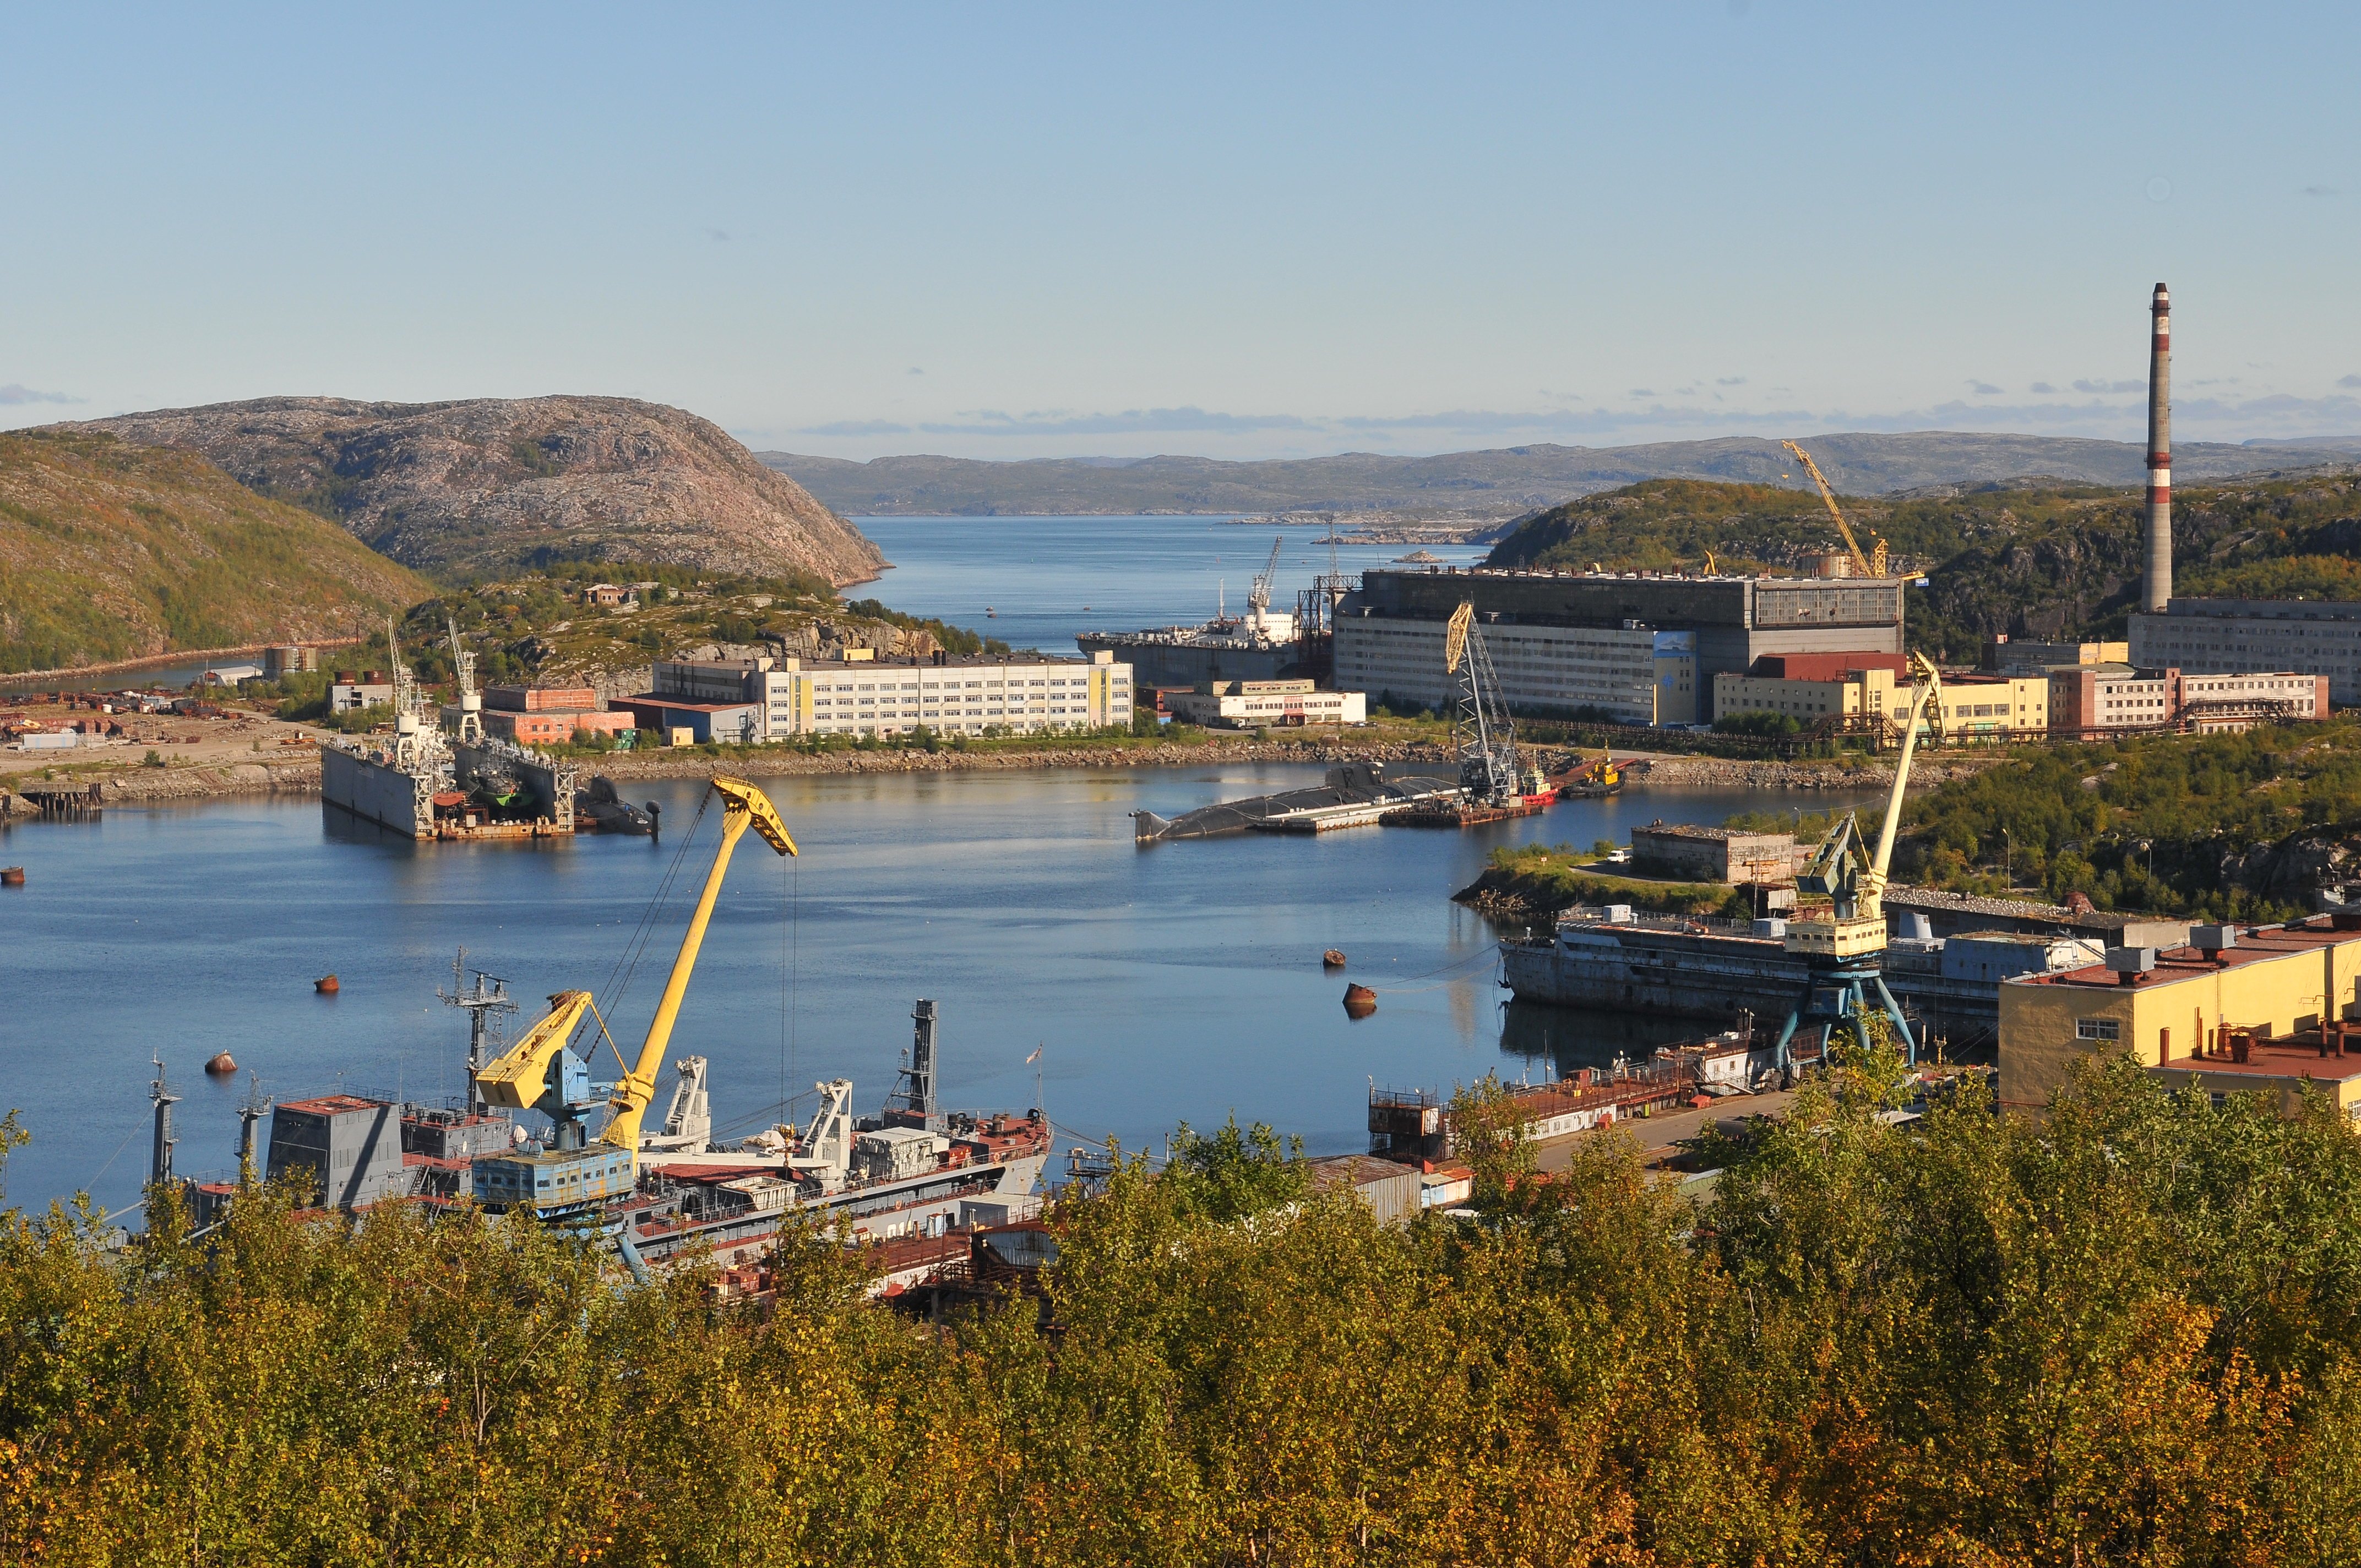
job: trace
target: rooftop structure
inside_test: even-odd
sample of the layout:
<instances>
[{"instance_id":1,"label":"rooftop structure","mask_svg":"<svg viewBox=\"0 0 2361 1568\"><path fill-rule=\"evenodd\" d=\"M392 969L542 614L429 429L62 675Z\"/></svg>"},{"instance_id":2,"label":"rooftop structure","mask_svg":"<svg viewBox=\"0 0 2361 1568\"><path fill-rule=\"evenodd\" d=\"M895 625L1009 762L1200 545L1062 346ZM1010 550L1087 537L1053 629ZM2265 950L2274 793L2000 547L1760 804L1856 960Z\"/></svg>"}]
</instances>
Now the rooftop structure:
<instances>
[{"instance_id":1,"label":"rooftop structure","mask_svg":"<svg viewBox=\"0 0 2361 1568\"><path fill-rule=\"evenodd\" d=\"M273 1111L267 1168L269 1179L299 1179L312 1190L312 1201L321 1206L350 1210L409 1193L412 1179L405 1164L399 1107L387 1102L342 1093L277 1103Z\"/></svg>"},{"instance_id":2,"label":"rooftop structure","mask_svg":"<svg viewBox=\"0 0 2361 1568\"><path fill-rule=\"evenodd\" d=\"M2088 641L2074 643L2018 641L2001 634L1987 647L1986 664L1997 674L2045 674L2057 666L2129 663L2131 656L2128 641Z\"/></svg>"},{"instance_id":3,"label":"rooftop structure","mask_svg":"<svg viewBox=\"0 0 2361 1568\"><path fill-rule=\"evenodd\" d=\"M2184 945L2115 947L2103 963L2007 981L2001 988L2000 1095L2003 1104L2033 1109L2048 1105L2078 1058L2103 1052L2127 1052L2146 1066L2162 1068L2187 1058L2207 1061L2243 1040L2266 1043L2303 1036L2361 1014L2361 913L2340 913L2279 926L2194 927Z\"/></svg>"},{"instance_id":4,"label":"rooftop structure","mask_svg":"<svg viewBox=\"0 0 2361 1568\"><path fill-rule=\"evenodd\" d=\"M1795 877L1794 837L1788 833L1763 833L1659 822L1632 831L1631 852L1634 868L1662 875L1738 884L1792 885Z\"/></svg>"}]
</instances>

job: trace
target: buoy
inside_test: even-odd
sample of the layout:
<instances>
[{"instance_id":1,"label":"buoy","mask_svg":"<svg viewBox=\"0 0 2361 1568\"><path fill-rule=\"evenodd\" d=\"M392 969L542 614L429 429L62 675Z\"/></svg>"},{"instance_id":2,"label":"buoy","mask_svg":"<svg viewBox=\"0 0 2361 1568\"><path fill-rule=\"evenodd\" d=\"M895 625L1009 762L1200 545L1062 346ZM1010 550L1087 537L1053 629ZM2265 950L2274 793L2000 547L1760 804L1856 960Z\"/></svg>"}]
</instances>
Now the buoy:
<instances>
[{"instance_id":1,"label":"buoy","mask_svg":"<svg viewBox=\"0 0 2361 1568\"><path fill-rule=\"evenodd\" d=\"M1323 955L1323 967L1331 970L1344 968L1347 962L1345 953L1333 948L1324 951Z\"/></svg>"},{"instance_id":2,"label":"buoy","mask_svg":"<svg viewBox=\"0 0 2361 1568\"><path fill-rule=\"evenodd\" d=\"M21 866L0 868L0 885L14 886L24 886L26 879L25 869Z\"/></svg>"},{"instance_id":3,"label":"buoy","mask_svg":"<svg viewBox=\"0 0 2361 1568\"><path fill-rule=\"evenodd\" d=\"M225 1050L217 1053L205 1063L203 1070L209 1075L218 1077L234 1075L237 1069L236 1062L230 1054Z\"/></svg>"},{"instance_id":4,"label":"buoy","mask_svg":"<svg viewBox=\"0 0 2361 1568\"><path fill-rule=\"evenodd\" d=\"M337 976L332 973L315 981L315 992L321 994L335 994L340 989Z\"/></svg>"},{"instance_id":5,"label":"buoy","mask_svg":"<svg viewBox=\"0 0 2361 1568\"><path fill-rule=\"evenodd\" d=\"M1356 983L1348 984L1343 999L1343 1004L1349 1016L1356 1018L1367 1017L1377 1010L1377 994L1372 989Z\"/></svg>"}]
</instances>

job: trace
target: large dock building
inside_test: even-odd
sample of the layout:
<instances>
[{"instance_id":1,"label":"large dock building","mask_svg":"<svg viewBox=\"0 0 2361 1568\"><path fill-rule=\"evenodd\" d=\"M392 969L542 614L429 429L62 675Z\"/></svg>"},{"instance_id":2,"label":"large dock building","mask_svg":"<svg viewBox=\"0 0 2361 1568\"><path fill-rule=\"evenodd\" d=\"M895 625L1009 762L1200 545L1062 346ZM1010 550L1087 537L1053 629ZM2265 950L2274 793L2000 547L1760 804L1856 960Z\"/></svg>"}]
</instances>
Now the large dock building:
<instances>
[{"instance_id":1,"label":"large dock building","mask_svg":"<svg viewBox=\"0 0 2361 1568\"><path fill-rule=\"evenodd\" d=\"M1369 570L1337 607L1334 622L1334 684L1394 706L1443 707L1456 689L1442 661L1445 626L1459 603L1473 601L1505 701L1513 712L1540 717L1604 712L1625 723L1657 725L1710 721L1715 677L1751 670L1765 656L1845 652L1903 653L1903 584L1900 578L1784 578L1430 568Z\"/></svg>"}]
</instances>

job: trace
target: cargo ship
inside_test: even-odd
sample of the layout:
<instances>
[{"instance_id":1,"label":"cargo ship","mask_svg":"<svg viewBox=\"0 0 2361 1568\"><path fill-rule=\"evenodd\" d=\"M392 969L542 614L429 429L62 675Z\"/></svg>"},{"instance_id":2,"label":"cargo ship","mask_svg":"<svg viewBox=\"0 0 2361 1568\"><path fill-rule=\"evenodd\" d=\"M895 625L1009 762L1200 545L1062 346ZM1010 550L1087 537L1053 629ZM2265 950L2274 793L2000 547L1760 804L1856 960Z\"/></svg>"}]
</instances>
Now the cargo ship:
<instances>
[{"instance_id":1,"label":"cargo ship","mask_svg":"<svg viewBox=\"0 0 2361 1568\"><path fill-rule=\"evenodd\" d=\"M732 1146L711 1141L707 1058L681 1058L663 1127L642 1134L636 1177L627 1152L589 1147L570 1159L509 1111L486 1103L480 1094L438 1105L349 1091L287 1102L256 1112L271 1119L267 1153L256 1162L269 1179L307 1180L323 1206L357 1210L388 1201L475 1201L496 1212L522 1207L552 1223L586 1224L629 1235L644 1263L661 1263L703 1247L726 1259L769 1244L789 1219L858 1243L1020 1221L1038 1212L1038 1182L1050 1151L1050 1123L1038 1107L1024 1113L943 1111L936 1102L935 1003L921 999L914 1008L915 1037L889 1102L877 1114L854 1115L851 1080L818 1084L819 1106L807 1127L782 1124ZM444 995L472 1014L468 1069L472 1078L497 1047L485 1014L512 1009L504 989L489 990L480 975L474 991ZM195 1201L211 1215L236 1195L234 1182L198 1182Z\"/></svg>"},{"instance_id":2,"label":"cargo ship","mask_svg":"<svg viewBox=\"0 0 2361 1568\"><path fill-rule=\"evenodd\" d=\"M1293 674L1306 663L1303 628L1296 612L1272 610L1269 604L1282 541L1275 543L1268 565L1253 581L1245 615L1233 617L1218 600L1215 619L1192 626L1173 626L1126 633L1093 631L1080 633L1075 640L1085 655L1104 652L1133 666L1135 691L1159 687L1193 689L1213 681L1276 679Z\"/></svg>"}]
</instances>

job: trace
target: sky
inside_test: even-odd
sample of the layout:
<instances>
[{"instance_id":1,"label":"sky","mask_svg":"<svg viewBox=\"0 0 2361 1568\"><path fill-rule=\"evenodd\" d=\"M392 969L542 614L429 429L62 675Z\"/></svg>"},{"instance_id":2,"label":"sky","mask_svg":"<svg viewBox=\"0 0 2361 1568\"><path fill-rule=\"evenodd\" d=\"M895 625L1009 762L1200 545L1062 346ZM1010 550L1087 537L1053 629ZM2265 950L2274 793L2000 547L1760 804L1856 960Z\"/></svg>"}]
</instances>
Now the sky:
<instances>
[{"instance_id":1,"label":"sky","mask_svg":"<svg viewBox=\"0 0 2361 1568\"><path fill-rule=\"evenodd\" d=\"M407 401L563 392L626 395L689 408L755 447L843 456L1295 455L1915 428L2140 437L2150 287L2168 280L2175 299L2175 433L2185 441L2361 435L2361 95L2351 89L2361 5L1798 5L1769 0L1659 0L1644 5L734 6L10 6L0 63L6 156L0 159L0 425L294 393Z\"/></svg>"}]
</instances>

